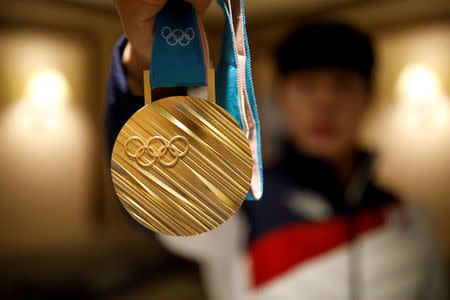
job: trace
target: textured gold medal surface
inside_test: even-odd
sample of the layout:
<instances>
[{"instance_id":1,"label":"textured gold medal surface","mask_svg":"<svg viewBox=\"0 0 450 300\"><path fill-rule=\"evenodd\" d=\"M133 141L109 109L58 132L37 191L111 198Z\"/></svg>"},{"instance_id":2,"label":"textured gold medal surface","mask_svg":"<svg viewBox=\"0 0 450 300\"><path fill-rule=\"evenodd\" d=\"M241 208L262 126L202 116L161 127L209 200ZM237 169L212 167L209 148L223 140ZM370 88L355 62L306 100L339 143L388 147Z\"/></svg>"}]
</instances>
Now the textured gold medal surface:
<instances>
[{"instance_id":1,"label":"textured gold medal surface","mask_svg":"<svg viewBox=\"0 0 450 300\"><path fill-rule=\"evenodd\" d=\"M216 104L200 98L183 96L165 98L148 104L135 113L122 128L115 142L111 159L111 172L115 190L123 206L139 223L156 232L171 235L188 236L206 232L219 226L234 214L242 204L250 188L252 172L252 156L247 138L239 125L230 114Z\"/></svg>"}]
</instances>

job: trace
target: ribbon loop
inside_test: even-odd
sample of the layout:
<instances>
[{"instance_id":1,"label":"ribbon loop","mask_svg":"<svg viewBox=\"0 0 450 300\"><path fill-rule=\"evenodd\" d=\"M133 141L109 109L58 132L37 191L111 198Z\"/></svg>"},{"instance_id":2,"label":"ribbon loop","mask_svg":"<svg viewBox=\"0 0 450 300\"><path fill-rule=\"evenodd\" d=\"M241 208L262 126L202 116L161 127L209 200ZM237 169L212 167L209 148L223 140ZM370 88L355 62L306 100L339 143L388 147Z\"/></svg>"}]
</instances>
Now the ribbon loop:
<instances>
[{"instance_id":1,"label":"ribbon loop","mask_svg":"<svg viewBox=\"0 0 450 300\"><path fill-rule=\"evenodd\" d=\"M150 84L151 88L164 87L191 86L207 86L207 70L209 66L209 61L208 46L206 42L206 35L197 14L191 4L180 0L170 0L157 15L151 60L150 73Z\"/></svg>"}]
</instances>

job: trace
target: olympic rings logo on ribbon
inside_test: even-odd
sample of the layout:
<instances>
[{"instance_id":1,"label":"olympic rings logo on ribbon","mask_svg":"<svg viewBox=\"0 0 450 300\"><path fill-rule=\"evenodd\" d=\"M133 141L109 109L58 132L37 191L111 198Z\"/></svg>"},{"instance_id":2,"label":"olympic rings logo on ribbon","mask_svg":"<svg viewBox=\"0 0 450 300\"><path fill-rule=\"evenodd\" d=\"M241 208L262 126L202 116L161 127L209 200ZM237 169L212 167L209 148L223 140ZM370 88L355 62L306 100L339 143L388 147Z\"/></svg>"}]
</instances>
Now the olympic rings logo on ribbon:
<instances>
[{"instance_id":1,"label":"olympic rings logo on ribbon","mask_svg":"<svg viewBox=\"0 0 450 300\"><path fill-rule=\"evenodd\" d=\"M154 136L150 138L145 142L142 138L135 136L128 138L124 145L124 149L127 156L136 160L139 165L143 167L153 166L157 161L164 166L169 167L173 166L177 163L179 159L186 155L189 149L189 141L183 136L178 135L171 138L169 141L165 138L160 136ZM140 146L136 149L134 153L130 152L129 145L132 141L136 141ZM176 141L182 142L184 146L182 151L174 145ZM173 157L169 162L163 161L162 158L166 156L166 153ZM154 143L159 143L161 147L154 147ZM143 158L145 154L146 162Z\"/></svg>"},{"instance_id":2,"label":"olympic rings logo on ribbon","mask_svg":"<svg viewBox=\"0 0 450 300\"><path fill-rule=\"evenodd\" d=\"M195 34L194 30L192 27L188 27L187 29L183 31L182 29L176 29L172 30L169 26L164 26L161 31L161 36L166 40L168 45L173 46L177 45L178 44L184 47L185 46L189 45L190 41L194 38Z\"/></svg>"}]
</instances>

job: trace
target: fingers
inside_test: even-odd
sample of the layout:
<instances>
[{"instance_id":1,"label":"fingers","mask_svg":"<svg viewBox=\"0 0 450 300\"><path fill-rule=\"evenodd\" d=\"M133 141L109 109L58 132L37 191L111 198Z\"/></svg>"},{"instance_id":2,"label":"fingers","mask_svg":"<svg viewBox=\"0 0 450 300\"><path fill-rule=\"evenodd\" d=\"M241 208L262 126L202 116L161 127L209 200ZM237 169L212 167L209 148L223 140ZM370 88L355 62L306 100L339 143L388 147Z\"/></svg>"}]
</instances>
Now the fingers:
<instances>
[{"instance_id":1,"label":"fingers","mask_svg":"<svg viewBox=\"0 0 450 300\"><path fill-rule=\"evenodd\" d=\"M142 17L149 18L156 16L157 14L163 7L167 2L167 0L114 0L114 4L120 16L124 15L128 16L134 20L132 21L142 21ZM141 17L136 20L135 17Z\"/></svg>"},{"instance_id":2,"label":"fingers","mask_svg":"<svg viewBox=\"0 0 450 300\"><path fill-rule=\"evenodd\" d=\"M140 8L145 10L147 14L152 15L156 15L162 8L166 4L168 0L114 0L114 4L119 12L125 10L131 10L136 8ZM197 11L201 13L206 10L210 3L210 0L184 0L191 3Z\"/></svg>"},{"instance_id":3,"label":"fingers","mask_svg":"<svg viewBox=\"0 0 450 300\"><path fill-rule=\"evenodd\" d=\"M210 0L186 0L186 1L191 3L198 12L200 13L204 12L209 5L210 4Z\"/></svg>"}]
</instances>

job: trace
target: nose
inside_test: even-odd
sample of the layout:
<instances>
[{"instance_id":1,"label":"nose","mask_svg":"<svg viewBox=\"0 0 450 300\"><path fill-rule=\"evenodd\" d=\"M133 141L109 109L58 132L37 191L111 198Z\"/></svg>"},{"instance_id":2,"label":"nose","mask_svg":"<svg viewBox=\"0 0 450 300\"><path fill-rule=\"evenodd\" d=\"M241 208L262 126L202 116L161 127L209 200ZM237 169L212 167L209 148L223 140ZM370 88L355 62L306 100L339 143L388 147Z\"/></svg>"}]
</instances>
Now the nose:
<instances>
[{"instance_id":1,"label":"nose","mask_svg":"<svg viewBox=\"0 0 450 300\"><path fill-rule=\"evenodd\" d=\"M324 110L329 111L334 109L334 107L336 100L336 90L334 86L329 82L322 82L321 84L317 86L314 97L315 102L320 110Z\"/></svg>"}]
</instances>

